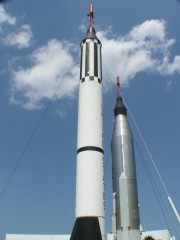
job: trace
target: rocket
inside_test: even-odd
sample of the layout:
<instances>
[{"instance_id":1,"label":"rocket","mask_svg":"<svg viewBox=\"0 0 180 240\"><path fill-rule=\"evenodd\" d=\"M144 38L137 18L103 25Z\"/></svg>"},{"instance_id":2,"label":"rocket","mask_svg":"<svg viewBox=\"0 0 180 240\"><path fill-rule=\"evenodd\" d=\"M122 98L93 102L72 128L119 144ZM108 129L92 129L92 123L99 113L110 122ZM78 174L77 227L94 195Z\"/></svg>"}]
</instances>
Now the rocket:
<instances>
[{"instance_id":1,"label":"rocket","mask_svg":"<svg viewBox=\"0 0 180 240\"><path fill-rule=\"evenodd\" d=\"M93 25L94 19L94 13L93 6L91 3L89 11L89 25L85 39L81 43L81 58L80 71L79 94L78 117L77 146L76 186L76 207L75 211L76 219L70 240L84 240L105 239L105 204L104 181L104 156L103 137L102 90L102 73L101 50L102 45L99 39L97 38L95 29Z\"/></svg>"},{"instance_id":2,"label":"rocket","mask_svg":"<svg viewBox=\"0 0 180 240\"><path fill-rule=\"evenodd\" d=\"M114 109L114 119L112 139L112 171L113 193L113 208L112 225L112 229L113 235L115 240L141 240L140 229L140 223L138 201L137 185L136 174L135 159L133 139L131 131L128 123L127 116L127 110L123 103L122 98L120 94L120 81L118 76L117 79L117 102Z\"/></svg>"}]
</instances>

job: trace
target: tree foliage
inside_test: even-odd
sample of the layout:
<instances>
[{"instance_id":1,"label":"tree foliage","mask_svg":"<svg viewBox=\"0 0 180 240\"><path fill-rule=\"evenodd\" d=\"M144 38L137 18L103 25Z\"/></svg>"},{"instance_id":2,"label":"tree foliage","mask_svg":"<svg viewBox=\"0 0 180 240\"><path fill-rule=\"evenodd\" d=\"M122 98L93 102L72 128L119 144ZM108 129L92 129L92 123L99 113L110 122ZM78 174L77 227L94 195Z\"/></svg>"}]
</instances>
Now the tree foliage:
<instances>
[{"instance_id":1,"label":"tree foliage","mask_svg":"<svg viewBox=\"0 0 180 240\"><path fill-rule=\"evenodd\" d=\"M142 240L155 240L153 237L148 235L149 236L147 236Z\"/></svg>"}]
</instances>

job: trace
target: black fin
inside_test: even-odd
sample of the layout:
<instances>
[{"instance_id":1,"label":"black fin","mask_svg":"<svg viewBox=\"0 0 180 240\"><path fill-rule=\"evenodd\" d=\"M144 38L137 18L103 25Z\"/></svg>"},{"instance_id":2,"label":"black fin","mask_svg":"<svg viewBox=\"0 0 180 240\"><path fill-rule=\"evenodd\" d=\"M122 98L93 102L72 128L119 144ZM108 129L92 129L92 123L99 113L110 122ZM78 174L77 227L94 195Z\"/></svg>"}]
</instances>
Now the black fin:
<instances>
[{"instance_id":1,"label":"black fin","mask_svg":"<svg viewBox=\"0 0 180 240\"><path fill-rule=\"evenodd\" d=\"M99 222L98 217L81 217L77 218L71 235L70 240L102 240L102 237Z\"/></svg>"}]
</instances>

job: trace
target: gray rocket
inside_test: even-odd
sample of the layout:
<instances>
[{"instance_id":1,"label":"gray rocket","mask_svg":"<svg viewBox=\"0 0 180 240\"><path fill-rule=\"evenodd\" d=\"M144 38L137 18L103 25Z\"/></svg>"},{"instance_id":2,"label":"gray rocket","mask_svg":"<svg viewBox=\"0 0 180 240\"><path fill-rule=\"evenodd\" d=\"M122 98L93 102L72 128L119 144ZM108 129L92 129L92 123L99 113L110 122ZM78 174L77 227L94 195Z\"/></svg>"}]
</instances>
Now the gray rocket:
<instances>
[{"instance_id":1,"label":"gray rocket","mask_svg":"<svg viewBox=\"0 0 180 240\"><path fill-rule=\"evenodd\" d=\"M121 240L141 240L140 229L140 223L138 201L137 187L136 172L135 160L133 139L131 131L128 123L127 116L127 110L123 103L122 98L120 94L120 84L119 77L117 77L117 88L118 92L117 97L117 101L116 105L114 109L114 122L112 138L112 168L113 190L113 207L112 228L114 239Z\"/></svg>"}]
</instances>

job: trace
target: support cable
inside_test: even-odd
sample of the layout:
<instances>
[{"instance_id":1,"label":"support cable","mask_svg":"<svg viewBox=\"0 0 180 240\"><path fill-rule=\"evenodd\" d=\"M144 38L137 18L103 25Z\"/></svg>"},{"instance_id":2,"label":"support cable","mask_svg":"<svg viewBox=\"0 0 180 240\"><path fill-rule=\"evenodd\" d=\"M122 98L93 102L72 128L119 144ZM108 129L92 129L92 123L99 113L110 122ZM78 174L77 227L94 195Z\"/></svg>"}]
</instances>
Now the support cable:
<instances>
[{"instance_id":1,"label":"support cable","mask_svg":"<svg viewBox=\"0 0 180 240\"><path fill-rule=\"evenodd\" d=\"M20 155L11 172L0 194L0 200L1 200L5 193L10 182L11 181L14 174L21 162L31 142L39 127L46 115L49 108L56 96L66 76L66 75L70 70L76 61L79 55L79 52L75 57L74 59L65 72L64 76L61 81L60 81L51 98L48 102L45 108L35 126L24 147Z\"/></svg>"},{"instance_id":2,"label":"support cable","mask_svg":"<svg viewBox=\"0 0 180 240\"><path fill-rule=\"evenodd\" d=\"M154 159L153 158L151 153L150 152L146 143L138 126L133 116L131 111L128 106L126 101L123 95L121 94L123 98L125 104L127 108L132 120L135 127L136 128L139 135L148 154L155 169L158 176L165 191L167 195L168 200L175 215L180 225L180 217L177 210L167 189L167 187L166 187L159 170L158 169Z\"/></svg>"},{"instance_id":3,"label":"support cable","mask_svg":"<svg viewBox=\"0 0 180 240\"><path fill-rule=\"evenodd\" d=\"M127 108L131 118L135 127L136 128L141 140L142 141L145 148L152 162L157 174L164 189L167 195L168 200L177 219L180 224L180 217L176 208L171 198L160 173L155 162L155 161L152 156L142 135L140 130L132 114L122 93L121 94L121 95L125 104ZM115 89L112 85L112 81L109 80L111 79L114 79L112 72L110 72L112 77L112 78L110 76L108 70L108 68L103 58L103 64L108 77L108 79L111 85L111 87L114 91L115 95L116 93ZM162 207L161 210L163 210ZM163 214L164 216L164 211Z\"/></svg>"},{"instance_id":4,"label":"support cable","mask_svg":"<svg viewBox=\"0 0 180 240\"><path fill-rule=\"evenodd\" d=\"M155 196L161 210L163 216L165 220L167 226L170 232L172 238L173 235L171 231L171 229L166 216L165 213L165 211L167 215L170 220L174 231L178 237L179 240L180 240L180 238L173 223L171 218L166 207L159 190L155 180L154 181L153 175L152 175L147 163L143 156L142 151L141 151L137 141L135 137L133 135L134 142L136 146L138 152L141 160L147 173L148 174L151 185L155 194ZM161 201L163 203L163 207L161 203Z\"/></svg>"}]
</instances>

